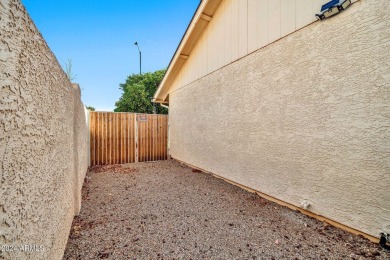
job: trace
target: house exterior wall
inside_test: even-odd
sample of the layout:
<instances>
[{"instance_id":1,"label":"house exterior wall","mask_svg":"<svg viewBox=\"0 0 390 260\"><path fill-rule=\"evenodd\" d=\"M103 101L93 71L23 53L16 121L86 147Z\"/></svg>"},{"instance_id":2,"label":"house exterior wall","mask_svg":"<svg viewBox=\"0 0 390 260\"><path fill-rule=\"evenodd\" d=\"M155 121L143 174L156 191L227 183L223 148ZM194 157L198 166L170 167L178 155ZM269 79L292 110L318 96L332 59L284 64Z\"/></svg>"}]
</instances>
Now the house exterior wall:
<instances>
[{"instance_id":1,"label":"house exterior wall","mask_svg":"<svg viewBox=\"0 0 390 260\"><path fill-rule=\"evenodd\" d=\"M390 104L390 6L387 0L359 1L344 12L332 18L313 24L236 61L170 93L170 148L172 157L299 207L306 202L310 204L307 210L378 238L380 231L390 229L390 191Z\"/></svg>"},{"instance_id":2,"label":"house exterior wall","mask_svg":"<svg viewBox=\"0 0 390 260\"><path fill-rule=\"evenodd\" d=\"M31 20L21 2L17 0L1 0L0 9L0 161L0 259L62 259L73 218L80 211L81 195L81 188L88 164L88 134L84 107L80 99L80 87L76 84L71 84L42 37ZM31 251L18 247L22 245L31 245Z\"/></svg>"},{"instance_id":3,"label":"house exterior wall","mask_svg":"<svg viewBox=\"0 0 390 260\"><path fill-rule=\"evenodd\" d=\"M189 56L187 61L172 85L171 91L188 84L242 57L308 25L316 20L314 15L320 11L322 5L330 0L223 0Z\"/></svg>"}]
</instances>

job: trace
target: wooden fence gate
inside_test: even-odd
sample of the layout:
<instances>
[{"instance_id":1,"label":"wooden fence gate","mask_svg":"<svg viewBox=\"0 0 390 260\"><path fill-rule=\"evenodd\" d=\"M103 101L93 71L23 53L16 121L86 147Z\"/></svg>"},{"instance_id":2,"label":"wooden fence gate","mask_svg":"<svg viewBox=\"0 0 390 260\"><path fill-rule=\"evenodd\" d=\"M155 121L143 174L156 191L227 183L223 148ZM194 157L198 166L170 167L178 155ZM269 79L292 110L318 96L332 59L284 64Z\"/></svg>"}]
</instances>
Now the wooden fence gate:
<instances>
[{"instance_id":1,"label":"wooden fence gate","mask_svg":"<svg viewBox=\"0 0 390 260\"><path fill-rule=\"evenodd\" d=\"M105 112L90 112L89 124L90 134L90 162L91 166L97 165L118 164L140 162L162 160L166 160L168 156L167 147L168 116L166 115Z\"/></svg>"}]
</instances>

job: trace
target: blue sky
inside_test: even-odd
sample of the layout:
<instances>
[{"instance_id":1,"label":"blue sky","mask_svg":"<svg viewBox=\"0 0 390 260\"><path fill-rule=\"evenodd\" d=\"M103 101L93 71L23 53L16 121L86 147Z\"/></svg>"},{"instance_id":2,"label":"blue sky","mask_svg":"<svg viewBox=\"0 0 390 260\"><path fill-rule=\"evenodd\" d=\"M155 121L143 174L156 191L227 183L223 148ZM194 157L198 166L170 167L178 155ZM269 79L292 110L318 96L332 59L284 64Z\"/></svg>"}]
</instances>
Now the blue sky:
<instances>
[{"instance_id":1,"label":"blue sky","mask_svg":"<svg viewBox=\"0 0 390 260\"><path fill-rule=\"evenodd\" d=\"M72 60L73 71L77 76L74 81L80 84L84 104L92 106L101 111L112 111L121 94L119 84L124 83L128 75L139 73L139 54L134 42L138 40L142 53L142 72L153 71L167 67L171 58L179 43L199 3L199 0L116 0L109 1L88 0L22 0L31 17L60 63L63 67L68 58Z\"/></svg>"}]
</instances>

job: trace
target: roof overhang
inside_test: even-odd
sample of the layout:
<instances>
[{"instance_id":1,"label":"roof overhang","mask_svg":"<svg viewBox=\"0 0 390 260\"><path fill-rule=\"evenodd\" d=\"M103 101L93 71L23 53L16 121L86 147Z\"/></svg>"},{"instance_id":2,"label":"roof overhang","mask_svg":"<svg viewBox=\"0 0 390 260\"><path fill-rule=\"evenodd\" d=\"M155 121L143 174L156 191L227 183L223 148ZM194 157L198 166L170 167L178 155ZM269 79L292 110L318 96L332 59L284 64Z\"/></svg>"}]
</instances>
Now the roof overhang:
<instances>
[{"instance_id":1,"label":"roof overhang","mask_svg":"<svg viewBox=\"0 0 390 260\"><path fill-rule=\"evenodd\" d=\"M169 103L168 93L171 85L186 61L190 55L196 43L199 39L204 30L212 19L214 14L222 0L203 0L199 5L175 53L171 60L167 70L153 98L153 102L160 103Z\"/></svg>"}]
</instances>

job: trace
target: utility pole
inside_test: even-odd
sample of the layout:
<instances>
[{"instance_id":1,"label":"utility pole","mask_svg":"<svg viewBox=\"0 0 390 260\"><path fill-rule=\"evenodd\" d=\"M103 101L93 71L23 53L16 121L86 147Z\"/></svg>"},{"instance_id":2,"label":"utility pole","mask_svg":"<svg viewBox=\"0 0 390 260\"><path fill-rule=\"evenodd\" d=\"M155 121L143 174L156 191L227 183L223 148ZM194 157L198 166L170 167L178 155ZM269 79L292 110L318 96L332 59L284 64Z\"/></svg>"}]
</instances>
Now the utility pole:
<instances>
[{"instance_id":1,"label":"utility pole","mask_svg":"<svg viewBox=\"0 0 390 260\"><path fill-rule=\"evenodd\" d=\"M142 75L141 68L141 61L142 63L141 53L138 42L135 42L134 45L136 45L138 49L139 53L139 74Z\"/></svg>"}]
</instances>

